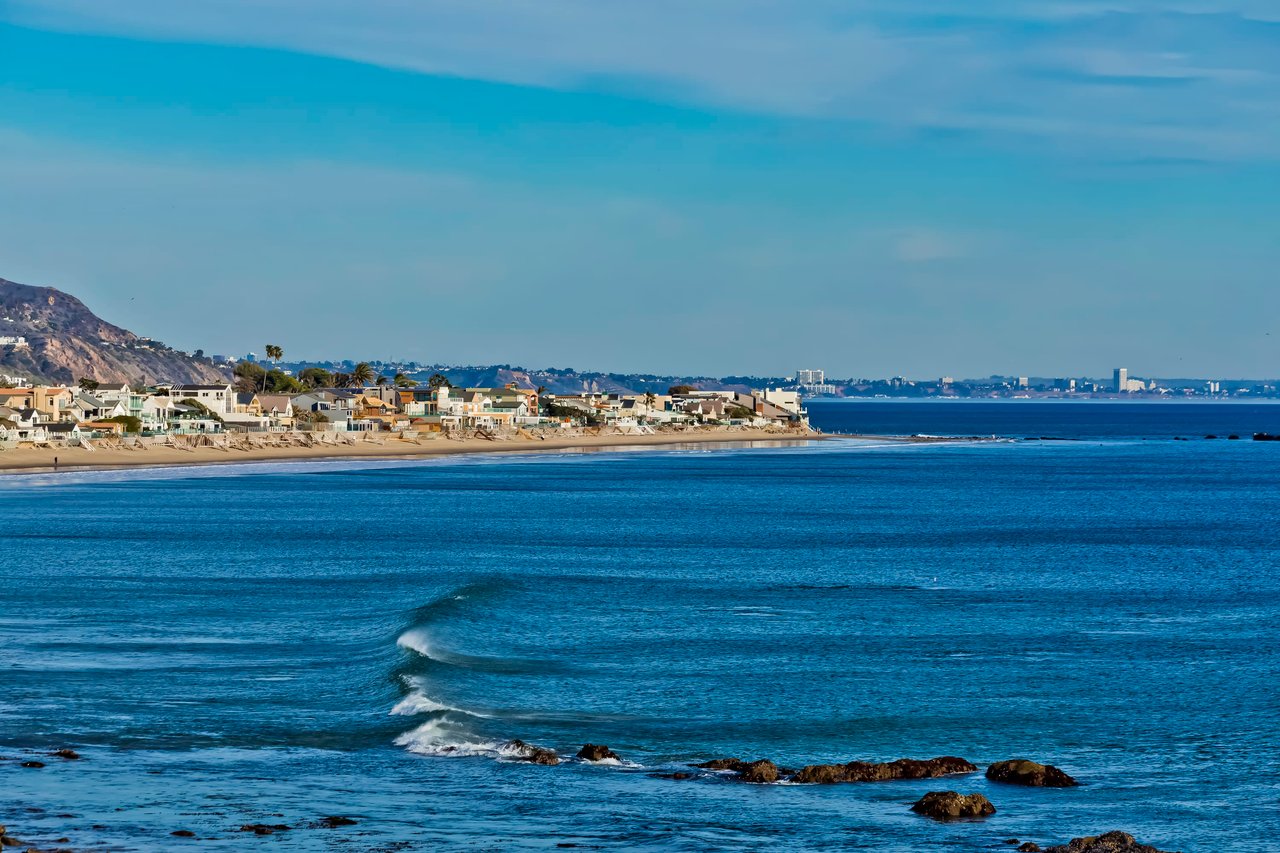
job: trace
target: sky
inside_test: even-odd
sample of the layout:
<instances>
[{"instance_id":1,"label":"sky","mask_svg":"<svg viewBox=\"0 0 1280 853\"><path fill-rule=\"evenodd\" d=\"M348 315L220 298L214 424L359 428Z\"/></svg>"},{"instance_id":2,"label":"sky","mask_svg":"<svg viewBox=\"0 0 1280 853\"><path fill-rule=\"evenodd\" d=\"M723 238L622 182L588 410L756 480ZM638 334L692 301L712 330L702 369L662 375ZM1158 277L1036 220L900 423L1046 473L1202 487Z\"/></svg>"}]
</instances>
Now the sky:
<instances>
[{"instance_id":1,"label":"sky","mask_svg":"<svg viewBox=\"0 0 1280 853\"><path fill-rule=\"evenodd\" d=\"M1149 376L1280 377L1280 4L1272 0L230 0L0 0L0 277L71 291L106 319L182 349L241 355L278 342L289 358L406 360L700 375L787 375L809 366L840 376L1107 375L1115 365Z\"/></svg>"}]
</instances>

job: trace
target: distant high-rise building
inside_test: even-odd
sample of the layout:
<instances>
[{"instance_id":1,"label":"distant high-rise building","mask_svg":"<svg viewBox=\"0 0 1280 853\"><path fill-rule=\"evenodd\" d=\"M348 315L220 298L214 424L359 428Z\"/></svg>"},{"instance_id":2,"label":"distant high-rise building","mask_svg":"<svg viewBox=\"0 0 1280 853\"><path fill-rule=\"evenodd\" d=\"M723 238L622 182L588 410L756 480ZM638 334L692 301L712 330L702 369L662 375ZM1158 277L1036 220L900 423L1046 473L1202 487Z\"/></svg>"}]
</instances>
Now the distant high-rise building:
<instances>
[{"instance_id":1,"label":"distant high-rise building","mask_svg":"<svg viewBox=\"0 0 1280 853\"><path fill-rule=\"evenodd\" d=\"M1127 368L1116 368L1114 371L1114 390L1118 393L1125 393L1128 389L1129 380Z\"/></svg>"},{"instance_id":2,"label":"distant high-rise building","mask_svg":"<svg viewBox=\"0 0 1280 853\"><path fill-rule=\"evenodd\" d=\"M825 383L825 371L820 369L802 369L797 371L796 384L804 386L813 385L821 385Z\"/></svg>"}]
</instances>

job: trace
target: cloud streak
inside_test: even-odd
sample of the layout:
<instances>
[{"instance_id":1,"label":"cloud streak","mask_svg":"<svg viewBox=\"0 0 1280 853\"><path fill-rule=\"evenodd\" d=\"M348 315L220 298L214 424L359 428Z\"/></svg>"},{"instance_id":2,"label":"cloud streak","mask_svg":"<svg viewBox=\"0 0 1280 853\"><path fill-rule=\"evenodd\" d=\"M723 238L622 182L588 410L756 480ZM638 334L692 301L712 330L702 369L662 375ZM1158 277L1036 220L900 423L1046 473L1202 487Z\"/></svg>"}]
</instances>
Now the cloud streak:
<instances>
[{"instance_id":1,"label":"cloud streak","mask_svg":"<svg viewBox=\"0 0 1280 853\"><path fill-rule=\"evenodd\" d=\"M813 0L802 5L778 0L653 0L628 4L575 0L191 0L176 6L167 0L17 0L8 4L10 21L53 29L284 49L427 73L559 89L614 92L680 103L805 119L861 122L891 132L961 132L998 145L1033 145L1062 156L1096 158L1146 156L1216 160L1273 160L1280 151L1280 10L1268 0L1139 0L1035 2L1028 0L987 0L958 7L950 0Z\"/></svg>"}]
</instances>

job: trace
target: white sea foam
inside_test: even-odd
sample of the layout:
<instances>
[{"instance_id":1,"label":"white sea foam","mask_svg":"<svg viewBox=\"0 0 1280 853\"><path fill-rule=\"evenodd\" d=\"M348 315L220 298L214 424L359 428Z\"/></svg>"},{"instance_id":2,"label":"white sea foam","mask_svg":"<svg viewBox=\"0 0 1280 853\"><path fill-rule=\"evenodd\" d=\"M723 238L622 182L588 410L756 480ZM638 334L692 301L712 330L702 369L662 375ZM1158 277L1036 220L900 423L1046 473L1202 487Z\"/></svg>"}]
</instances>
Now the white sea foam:
<instances>
[{"instance_id":1,"label":"white sea foam","mask_svg":"<svg viewBox=\"0 0 1280 853\"><path fill-rule=\"evenodd\" d=\"M425 680L412 676L408 676L403 678L410 691L391 710L389 715L408 716L431 713L457 713L480 718L488 718L490 715L450 705L437 701L427 694Z\"/></svg>"},{"instance_id":2,"label":"white sea foam","mask_svg":"<svg viewBox=\"0 0 1280 853\"><path fill-rule=\"evenodd\" d=\"M418 754L443 757L469 757L480 756L497 758L502 756L507 743L478 738L456 723L445 718L437 718L428 721L414 729L399 736L394 743Z\"/></svg>"}]
</instances>

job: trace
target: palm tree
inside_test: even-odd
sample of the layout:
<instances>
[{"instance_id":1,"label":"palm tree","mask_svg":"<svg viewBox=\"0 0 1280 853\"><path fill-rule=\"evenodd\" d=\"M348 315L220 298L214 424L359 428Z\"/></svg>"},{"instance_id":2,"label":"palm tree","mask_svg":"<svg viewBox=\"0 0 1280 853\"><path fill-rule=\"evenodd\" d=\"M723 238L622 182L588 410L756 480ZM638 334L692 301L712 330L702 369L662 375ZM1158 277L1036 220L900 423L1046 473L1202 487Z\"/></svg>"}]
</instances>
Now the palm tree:
<instances>
[{"instance_id":1,"label":"palm tree","mask_svg":"<svg viewBox=\"0 0 1280 853\"><path fill-rule=\"evenodd\" d=\"M442 387L452 387L447 377L442 374L437 372L432 375L428 380L428 385L431 390L437 390Z\"/></svg>"},{"instance_id":2,"label":"palm tree","mask_svg":"<svg viewBox=\"0 0 1280 853\"><path fill-rule=\"evenodd\" d=\"M383 387L387 385L390 381L388 377L381 374L377 376L375 383L378 387Z\"/></svg>"},{"instance_id":3,"label":"palm tree","mask_svg":"<svg viewBox=\"0 0 1280 853\"><path fill-rule=\"evenodd\" d=\"M537 410L534 415L540 415L543 408L542 398L547 390L546 385L539 385L536 390L536 398Z\"/></svg>"},{"instance_id":4,"label":"palm tree","mask_svg":"<svg viewBox=\"0 0 1280 853\"><path fill-rule=\"evenodd\" d=\"M644 401L646 408L646 419L651 415L656 402L656 395L651 391L647 391L644 396Z\"/></svg>"},{"instance_id":5,"label":"palm tree","mask_svg":"<svg viewBox=\"0 0 1280 853\"><path fill-rule=\"evenodd\" d=\"M265 351L268 358L274 361L278 361L283 358L284 351L280 346L272 344L267 344L265 347Z\"/></svg>"},{"instance_id":6,"label":"palm tree","mask_svg":"<svg viewBox=\"0 0 1280 853\"><path fill-rule=\"evenodd\" d=\"M405 375L403 372L397 372L394 377L393 382L396 387L401 388L411 388L416 387L419 383Z\"/></svg>"},{"instance_id":7,"label":"palm tree","mask_svg":"<svg viewBox=\"0 0 1280 853\"><path fill-rule=\"evenodd\" d=\"M352 379L350 374L340 372L332 374L331 380L332 382L332 387L339 388L346 388L352 386Z\"/></svg>"},{"instance_id":8,"label":"palm tree","mask_svg":"<svg viewBox=\"0 0 1280 853\"><path fill-rule=\"evenodd\" d=\"M373 381L375 373L372 367L367 362L361 362L354 367L350 375L353 384L360 386L366 385Z\"/></svg>"}]
</instances>

